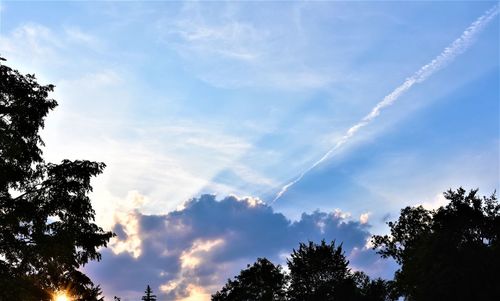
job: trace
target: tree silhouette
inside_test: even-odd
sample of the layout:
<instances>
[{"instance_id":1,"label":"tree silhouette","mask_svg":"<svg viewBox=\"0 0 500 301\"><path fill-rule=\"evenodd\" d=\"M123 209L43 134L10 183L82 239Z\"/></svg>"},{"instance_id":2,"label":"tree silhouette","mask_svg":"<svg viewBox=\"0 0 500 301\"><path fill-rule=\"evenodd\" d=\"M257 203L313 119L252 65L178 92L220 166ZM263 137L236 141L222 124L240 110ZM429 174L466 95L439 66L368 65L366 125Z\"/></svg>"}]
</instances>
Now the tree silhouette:
<instances>
[{"instance_id":1,"label":"tree silhouette","mask_svg":"<svg viewBox=\"0 0 500 301\"><path fill-rule=\"evenodd\" d=\"M285 292L284 288L286 283L286 278L282 271L281 266L276 266L265 258L258 258L256 262L251 266L247 264L247 269L242 270L238 276L233 280L228 279L227 284L218 292L212 295L212 301L278 301L285 300Z\"/></svg>"},{"instance_id":2,"label":"tree silhouette","mask_svg":"<svg viewBox=\"0 0 500 301\"><path fill-rule=\"evenodd\" d=\"M396 291L394 286L394 282L385 280L379 278L372 280L364 273L359 271L353 273L353 278L356 284L357 289L356 300L365 301L390 301L397 300L399 296Z\"/></svg>"},{"instance_id":3,"label":"tree silhouette","mask_svg":"<svg viewBox=\"0 0 500 301\"><path fill-rule=\"evenodd\" d=\"M225 286L219 291L212 295L212 301L254 301L269 300L310 301L315 300L327 301L331 300L354 301L393 301L399 299L393 282L380 279L371 280L364 272L351 272L341 246L336 247L334 241L329 245L323 240L319 245L312 242L307 244L301 243L298 250L294 250L288 263L290 275L285 275L280 266L276 266L265 258L259 258L252 266L248 265L233 281L229 279Z\"/></svg>"},{"instance_id":4,"label":"tree silhouette","mask_svg":"<svg viewBox=\"0 0 500 301\"><path fill-rule=\"evenodd\" d=\"M157 299L156 295L153 294L152 290L148 284L147 287L145 291L145 295L141 298L141 300L146 301L156 301Z\"/></svg>"},{"instance_id":5,"label":"tree silhouette","mask_svg":"<svg viewBox=\"0 0 500 301\"><path fill-rule=\"evenodd\" d=\"M396 286L408 300L500 300L500 278L499 274L500 268L500 206L494 194L489 197L479 197L475 189L467 193L462 187L454 191L450 190L444 193L445 198L449 200L449 204L436 210L427 210L422 207L407 207L401 210L401 214L397 222L389 222L390 235L378 236L373 237L374 246L383 257L392 257L402 266L395 274Z\"/></svg>"},{"instance_id":6,"label":"tree silhouette","mask_svg":"<svg viewBox=\"0 0 500 301\"><path fill-rule=\"evenodd\" d=\"M341 245L336 247L334 240L328 245L323 239L320 244L316 244L310 241L308 244L300 243L298 250L294 249L288 262L288 267L290 271L290 286L288 292L288 296L290 301L337 300L354 300L356 293L356 285L348 267L348 262L345 257Z\"/></svg>"},{"instance_id":7,"label":"tree silhouette","mask_svg":"<svg viewBox=\"0 0 500 301\"><path fill-rule=\"evenodd\" d=\"M69 292L74 300L100 300L100 290L79 268L91 260L100 260L99 247L106 246L113 233L105 232L93 222L95 214L87 194L92 190L90 179L102 172L105 164L87 161L74 161L64 160L59 164L46 163L42 157L43 142L38 131L43 128L46 115L57 106L57 102L47 96L55 86L38 84L34 75L23 75L3 64L6 59L0 58L0 265L0 301L21 300L50 300L53 292L64 288Z\"/></svg>"}]
</instances>

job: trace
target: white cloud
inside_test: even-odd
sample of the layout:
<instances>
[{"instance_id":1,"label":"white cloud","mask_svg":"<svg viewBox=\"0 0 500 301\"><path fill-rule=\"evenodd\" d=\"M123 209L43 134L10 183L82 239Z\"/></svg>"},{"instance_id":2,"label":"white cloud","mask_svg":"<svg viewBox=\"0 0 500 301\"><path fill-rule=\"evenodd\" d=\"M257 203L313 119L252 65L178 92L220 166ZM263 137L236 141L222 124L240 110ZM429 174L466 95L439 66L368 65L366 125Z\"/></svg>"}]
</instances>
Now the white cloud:
<instances>
[{"instance_id":1,"label":"white cloud","mask_svg":"<svg viewBox=\"0 0 500 301\"><path fill-rule=\"evenodd\" d=\"M98 176L94 182L93 201L99 220L106 225L110 224L109 218L113 211L123 205L125 196L131 190L138 190L151 200L137 210L148 213L166 212L178 205L177 201L189 199L201 191L221 193L236 193L240 194L246 192L213 181L212 178L222 170L234 168L236 174L249 184L268 185L273 184L272 180L267 179L245 165L236 163L239 157L252 146L243 139L223 134L204 125L178 123L178 125L162 127L146 124L136 125L122 121L120 114L108 120L103 116L91 116L91 112L85 113L85 108L80 109L80 114L71 113L75 109L62 107L61 112L48 121L44 136L47 147L45 154L48 160L56 162L64 158L76 159L81 158L105 162L107 166L103 175ZM119 132L130 133L130 137L115 138ZM82 104L76 101L77 108ZM117 112L110 112L110 117ZM100 98L93 98L98 102Z\"/></svg>"},{"instance_id":2,"label":"white cloud","mask_svg":"<svg viewBox=\"0 0 500 301\"><path fill-rule=\"evenodd\" d=\"M66 27L64 29L65 37L68 41L87 48L97 51L102 51L105 49L104 42L100 39L96 37L96 36L84 31L77 27Z\"/></svg>"},{"instance_id":3,"label":"white cloud","mask_svg":"<svg viewBox=\"0 0 500 301\"><path fill-rule=\"evenodd\" d=\"M63 47L63 44L49 28L36 23L27 23L18 27L11 32L0 36L0 49L2 49L2 56L5 56L8 60L23 61L39 61L43 59L50 60L56 57L56 49Z\"/></svg>"},{"instance_id":4,"label":"white cloud","mask_svg":"<svg viewBox=\"0 0 500 301\"><path fill-rule=\"evenodd\" d=\"M105 43L95 35L84 31L76 27L66 27L62 29L55 29L39 23L31 22L27 22L21 24L8 32L3 32L0 36L0 48L4 57L18 69L24 72L31 73L36 72L38 76L44 80L48 80L52 81L58 78L65 78L69 70L74 71L74 73L81 72L95 66L88 55L81 55L89 50L102 52L106 50ZM98 64L102 67L102 63Z\"/></svg>"},{"instance_id":5,"label":"white cloud","mask_svg":"<svg viewBox=\"0 0 500 301\"><path fill-rule=\"evenodd\" d=\"M294 44L299 43L296 35L292 35L290 31L300 30L295 26L269 24L265 25L241 19L239 8L232 4L219 4L216 16L196 3L185 3L179 15L159 20L157 24L158 34L165 45L174 49L184 59L187 66L201 79L214 86L223 88L258 87L275 88L285 90L297 90L321 88L339 80L341 76L336 76L332 70L326 71L321 68L313 68L301 60L303 54L299 54L295 48Z\"/></svg>"},{"instance_id":6,"label":"white cloud","mask_svg":"<svg viewBox=\"0 0 500 301\"><path fill-rule=\"evenodd\" d=\"M190 145L207 149L214 150L221 153L226 155L230 155L236 153L240 153L247 150L251 148L251 144L235 137L227 137L227 139L223 140L216 139L215 134L205 133L202 137L201 135L188 137L185 142Z\"/></svg>"},{"instance_id":7,"label":"white cloud","mask_svg":"<svg viewBox=\"0 0 500 301\"><path fill-rule=\"evenodd\" d=\"M444 197L443 193L437 193L434 198L428 201L425 201L422 203L421 204L425 209L430 210L434 210L439 208L440 207L445 206L450 202Z\"/></svg>"},{"instance_id":8,"label":"white cloud","mask_svg":"<svg viewBox=\"0 0 500 301\"><path fill-rule=\"evenodd\" d=\"M181 49L193 51L201 55L217 55L231 59L246 61L250 61L255 59L260 56L259 51L256 46L262 43L258 41L264 38L265 33L258 32L252 25L235 21L228 22L217 26L213 26L202 24L203 20L198 22L190 18L186 19L182 19L174 23L175 27L170 33L178 35L188 44L180 45Z\"/></svg>"},{"instance_id":9,"label":"white cloud","mask_svg":"<svg viewBox=\"0 0 500 301\"><path fill-rule=\"evenodd\" d=\"M190 284L187 288L188 293L188 297L178 300L181 301L207 301L211 300L211 293L207 292L205 288L198 286Z\"/></svg>"},{"instance_id":10,"label":"white cloud","mask_svg":"<svg viewBox=\"0 0 500 301\"><path fill-rule=\"evenodd\" d=\"M181 268L186 269L192 269L198 266L203 263L203 254L211 251L213 248L218 247L224 243L224 240L219 238L220 239L204 240L198 240L194 241L191 248L182 252L180 256L181 264Z\"/></svg>"},{"instance_id":11,"label":"white cloud","mask_svg":"<svg viewBox=\"0 0 500 301\"><path fill-rule=\"evenodd\" d=\"M223 193L250 193L246 190L253 183L260 187L276 185L272 180L246 164L238 162L239 158L253 148L251 141L246 136L228 134L224 124L218 124L208 120L196 121L176 116L165 116L160 120L147 120L134 111L147 96L138 84L134 73L125 67L104 63L100 57L86 54L82 58L85 62L72 56L82 49L100 49L106 45L102 40L77 26L69 25L59 30L35 23L26 23L0 37L0 48L11 64L23 72L36 71L42 82L52 82L57 86L53 95L60 105L50 114L42 134L46 143L44 156L50 161L56 162L64 158L102 161L108 164L105 172L94 180L94 203L99 221L108 227L112 222L113 210L119 207L130 190L137 190L154 200L140 209L146 212L167 211L176 207L178 200L189 199L200 191ZM235 188L211 179L221 171L234 168L235 175L248 184L244 187ZM244 25L231 28L236 38L238 32L247 30ZM162 95L162 102L169 104L173 102L168 96Z\"/></svg>"},{"instance_id":12,"label":"white cloud","mask_svg":"<svg viewBox=\"0 0 500 301\"><path fill-rule=\"evenodd\" d=\"M137 218L137 214L133 211L125 212L119 211L115 211L114 218L115 223L121 224L121 229L125 235L125 238L115 237L110 240L109 247L115 254L119 254L123 252L129 252L133 258L137 258L142 254L141 245L141 239L139 235L139 222Z\"/></svg>"},{"instance_id":13,"label":"white cloud","mask_svg":"<svg viewBox=\"0 0 500 301\"><path fill-rule=\"evenodd\" d=\"M359 220L361 224L367 224L369 219L370 213L368 212L361 214Z\"/></svg>"}]
</instances>

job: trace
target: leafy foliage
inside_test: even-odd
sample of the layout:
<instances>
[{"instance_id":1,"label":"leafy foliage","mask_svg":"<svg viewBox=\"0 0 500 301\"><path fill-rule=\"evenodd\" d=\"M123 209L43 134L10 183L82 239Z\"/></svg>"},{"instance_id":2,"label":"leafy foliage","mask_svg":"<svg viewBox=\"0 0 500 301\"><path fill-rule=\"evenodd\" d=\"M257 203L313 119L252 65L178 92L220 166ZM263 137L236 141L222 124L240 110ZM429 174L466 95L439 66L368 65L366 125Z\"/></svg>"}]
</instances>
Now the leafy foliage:
<instances>
[{"instance_id":1,"label":"leafy foliage","mask_svg":"<svg viewBox=\"0 0 500 301\"><path fill-rule=\"evenodd\" d=\"M356 300L363 301L390 301L397 300L399 296L398 295L395 289L393 281L388 281L380 278L374 279L370 279L365 273L358 271L353 273L353 278L355 282L358 291L356 295Z\"/></svg>"},{"instance_id":2,"label":"leafy foliage","mask_svg":"<svg viewBox=\"0 0 500 301\"><path fill-rule=\"evenodd\" d=\"M284 287L286 283L286 279L280 266L276 266L268 260L264 258L258 258L256 262L251 266L249 264L246 269L241 271L239 275L233 280L228 280L228 283L218 292L212 296L212 301L276 301L285 300L285 292Z\"/></svg>"},{"instance_id":3,"label":"leafy foliage","mask_svg":"<svg viewBox=\"0 0 500 301\"><path fill-rule=\"evenodd\" d=\"M98 300L101 292L79 268L92 260L100 260L99 247L106 246L113 233L104 231L93 222L95 214L88 195L92 188L90 184L91 178L101 173L105 165L101 163L80 160L74 161L64 160L59 164L46 163L42 157L43 142L39 134L44 125L45 118L49 111L55 108L58 103L47 96L55 87L51 85L43 86L38 84L34 75L23 75L1 63L0 68L0 280L1 300L50 300L52 293L61 289L68 290L76 300Z\"/></svg>"},{"instance_id":4,"label":"leafy foliage","mask_svg":"<svg viewBox=\"0 0 500 301\"><path fill-rule=\"evenodd\" d=\"M288 265L290 272L290 286L288 292L288 300L292 301L307 300L336 300L375 301L396 300L397 296L394 292L392 282L380 279L372 280L365 274L361 272L352 272L348 266L349 264L342 249L342 245L335 246L335 240L328 244L323 240L319 245L312 242L307 244L301 243L298 250L293 250Z\"/></svg>"},{"instance_id":5,"label":"leafy foliage","mask_svg":"<svg viewBox=\"0 0 500 301\"><path fill-rule=\"evenodd\" d=\"M290 274L286 276L280 266L276 266L265 258L259 258L252 266L248 265L234 280L229 280L222 290L212 295L212 301L252 301L297 300L306 301L310 300L381 301L392 301L397 299L392 282L380 279L372 280L362 272L351 272L341 246L336 247L334 242L328 244L323 240L319 245L312 242L307 244L301 243L298 250L294 250L288 263Z\"/></svg>"},{"instance_id":6,"label":"leafy foliage","mask_svg":"<svg viewBox=\"0 0 500 301\"><path fill-rule=\"evenodd\" d=\"M444 195L449 204L436 210L427 210L422 207L407 207L402 210L398 221L388 223L391 233L384 236L374 236L373 241L375 247L383 257L393 257L401 266L395 277L397 287L408 300L500 300L500 291L498 271L500 271L500 250L499 246L500 228L500 206L494 194L489 197L479 197L475 189L467 193L464 189L460 188L456 191L449 190Z\"/></svg>"},{"instance_id":7,"label":"leafy foliage","mask_svg":"<svg viewBox=\"0 0 500 301\"><path fill-rule=\"evenodd\" d=\"M336 300L340 298L344 300L349 300L355 292L355 284L353 280L350 276L350 270L348 267L348 262L345 257L341 245L336 248L334 240L331 244L327 244L324 240L319 244L314 244L312 241L307 244L301 243L298 250L293 250L288 265L290 272L290 277L289 300L295 301L320 300Z\"/></svg>"},{"instance_id":8,"label":"leafy foliage","mask_svg":"<svg viewBox=\"0 0 500 301\"><path fill-rule=\"evenodd\" d=\"M39 134L39 130L44 127L44 119L48 112L57 106L57 101L48 98L48 93L53 91L54 85L43 86L38 84L34 75L23 76L16 70L10 68L1 62L6 60L0 57L0 171L0 192L3 196L8 193L7 188L31 189L37 176L37 170L33 168L33 164L39 164L43 162L41 149L39 147L44 144Z\"/></svg>"}]
</instances>

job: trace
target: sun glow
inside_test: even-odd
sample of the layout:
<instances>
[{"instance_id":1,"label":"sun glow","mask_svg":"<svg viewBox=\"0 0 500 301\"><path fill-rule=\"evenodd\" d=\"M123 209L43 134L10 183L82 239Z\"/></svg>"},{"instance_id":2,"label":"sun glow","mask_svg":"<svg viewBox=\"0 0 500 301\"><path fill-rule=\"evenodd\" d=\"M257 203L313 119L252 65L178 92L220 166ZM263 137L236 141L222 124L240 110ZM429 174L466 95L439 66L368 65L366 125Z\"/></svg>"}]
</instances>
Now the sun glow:
<instances>
[{"instance_id":1,"label":"sun glow","mask_svg":"<svg viewBox=\"0 0 500 301\"><path fill-rule=\"evenodd\" d=\"M71 301L70 297L64 292L59 292L54 295L54 301Z\"/></svg>"}]
</instances>

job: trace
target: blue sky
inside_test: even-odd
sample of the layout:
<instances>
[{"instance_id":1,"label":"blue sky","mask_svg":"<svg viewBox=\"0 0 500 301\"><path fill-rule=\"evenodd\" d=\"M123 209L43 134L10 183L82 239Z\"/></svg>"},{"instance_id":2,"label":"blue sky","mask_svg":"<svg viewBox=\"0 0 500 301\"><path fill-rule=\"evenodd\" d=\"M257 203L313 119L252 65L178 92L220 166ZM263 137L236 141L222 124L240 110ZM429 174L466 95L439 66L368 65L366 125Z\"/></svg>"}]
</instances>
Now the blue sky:
<instances>
[{"instance_id":1,"label":"blue sky","mask_svg":"<svg viewBox=\"0 0 500 301\"><path fill-rule=\"evenodd\" d=\"M106 172L94 181L93 201L99 223L122 234L104 252L103 262L86 268L108 296L118 295L132 301L149 282L157 293L178 300L204 300L226 280L261 255L281 263L300 240L343 237L352 263L376 276L390 277L395 265L378 259L363 244L370 233L385 233L385 220L396 218L402 206L422 204L432 208L444 203L440 193L452 187L479 188L484 195L500 189L499 146L499 19L489 11L491 17L446 64L412 87L346 141L331 156L309 172L276 201L272 201L281 188L309 168L344 137L347 131L370 113L377 104L460 37L472 23L495 6L496 2L377 2L200 2L0 1L0 52L15 69L36 74L41 82L55 84L59 107L49 115L43 136L46 143L45 156L51 161L82 158L106 162ZM280 241L266 249L255 243L240 251L232 245L244 238L259 241L251 226L264 225L269 233L262 241ZM142 265L148 267L134 285L118 273L115 279L105 272L125 265L132 271ZM237 218L225 224L222 220L236 211L248 217L242 227ZM324 230L324 224L332 223L340 232ZM152 248L154 238L167 244ZM209 233L204 230L213 223L215 229ZM217 201L202 194L217 194ZM173 228L164 229L164 224L174 223Z\"/></svg>"}]
</instances>

